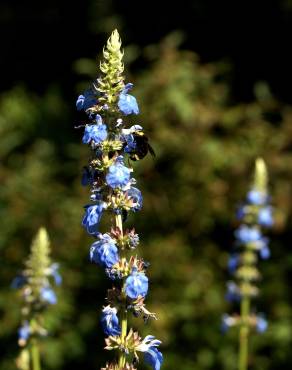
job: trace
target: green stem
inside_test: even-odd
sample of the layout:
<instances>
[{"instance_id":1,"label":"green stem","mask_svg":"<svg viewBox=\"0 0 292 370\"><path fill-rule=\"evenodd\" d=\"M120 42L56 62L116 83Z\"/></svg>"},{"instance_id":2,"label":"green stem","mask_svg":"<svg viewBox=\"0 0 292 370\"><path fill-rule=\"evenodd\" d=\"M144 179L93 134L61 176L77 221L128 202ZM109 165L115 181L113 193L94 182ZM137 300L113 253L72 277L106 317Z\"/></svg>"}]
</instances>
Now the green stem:
<instances>
[{"instance_id":1,"label":"green stem","mask_svg":"<svg viewBox=\"0 0 292 370\"><path fill-rule=\"evenodd\" d=\"M121 313L121 335L122 343L127 335L127 310L123 310ZM124 352L120 352L119 357L119 369L123 369L125 367L126 361L126 356Z\"/></svg>"},{"instance_id":2,"label":"green stem","mask_svg":"<svg viewBox=\"0 0 292 370\"><path fill-rule=\"evenodd\" d=\"M238 369L241 370L247 370L248 368L248 339L249 331L248 320L250 308L250 298L245 296L242 299L241 304L240 311L242 323L240 328L239 337L239 348Z\"/></svg>"},{"instance_id":3,"label":"green stem","mask_svg":"<svg viewBox=\"0 0 292 370\"><path fill-rule=\"evenodd\" d=\"M126 301L126 297L124 297L124 306L120 311L119 317L121 325L121 333L120 337L122 343L124 342L127 335L127 316ZM119 356L119 360L118 365L119 363L119 369L123 369L125 367L126 361L126 357L125 352L120 351ZM123 228L122 219L121 215L116 215L116 226L120 229L122 236L123 234Z\"/></svg>"},{"instance_id":4,"label":"green stem","mask_svg":"<svg viewBox=\"0 0 292 370\"><path fill-rule=\"evenodd\" d=\"M31 342L31 356L32 370L41 370L40 358L39 349L37 344L37 340L36 339L32 339Z\"/></svg>"}]
</instances>

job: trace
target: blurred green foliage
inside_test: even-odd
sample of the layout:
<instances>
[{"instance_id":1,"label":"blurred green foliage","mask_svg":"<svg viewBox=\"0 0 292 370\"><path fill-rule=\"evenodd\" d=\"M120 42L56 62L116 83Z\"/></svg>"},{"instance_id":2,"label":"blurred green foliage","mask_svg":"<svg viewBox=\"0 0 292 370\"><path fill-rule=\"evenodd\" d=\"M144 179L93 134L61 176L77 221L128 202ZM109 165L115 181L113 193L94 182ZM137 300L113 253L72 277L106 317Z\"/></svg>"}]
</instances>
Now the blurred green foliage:
<instances>
[{"instance_id":1,"label":"blurred green foliage","mask_svg":"<svg viewBox=\"0 0 292 370\"><path fill-rule=\"evenodd\" d=\"M145 327L134 318L132 322L145 334L153 334L163 341L166 369L202 370L215 369L231 370L236 368L237 335L235 331L223 336L220 331L221 314L231 308L224 301L225 283L228 278L225 266L233 242L234 214L236 204L242 200L248 188L255 157L262 156L268 165L270 176L270 187L276 212L276 223L271 236L272 258L259 265L263 275L261 286L262 293L255 303L259 311L265 312L270 323L267 333L252 337L251 369L290 369L292 365L292 313L291 300L292 254L290 250L291 218L292 144L292 108L275 100L264 81L256 85L254 102L240 104L233 101L228 89L229 67L224 64L202 64L195 53L179 49L180 35L174 33L158 44L147 47L142 52L149 64L131 79L135 84L134 94L138 99L142 114L132 121L145 127L157 156L134 164L139 186L144 193L144 209L128 219L128 227L134 224L142 240L140 252L150 262L149 275L151 283L147 303L150 310L158 313L159 319ZM76 129L75 101L66 101L56 86L49 88L45 94L38 97L21 85L2 94L0 101L0 212L1 224L0 243L2 284L0 298L1 325L0 338L0 370L15 370L14 359L17 354L17 329L20 317L20 303L10 284L17 271L21 270L29 249L30 241L40 225L46 225L52 242L52 258L60 263L64 282L59 292L59 304L50 311L48 326L51 334L42 344L44 369L72 369L81 366L89 370L99 368L111 354L103 351L103 335L98 323L99 315L109 283L105 278L102 270L88 262L88 251L91 240L80 226L83 205L87 203L88 189L81 188L80 179L83 165L87 163L88 151L81 143L81 131ZM75 63L75 69L84 75L96 75L91 62L84 59Z\"/></svg>"}]
</instances>

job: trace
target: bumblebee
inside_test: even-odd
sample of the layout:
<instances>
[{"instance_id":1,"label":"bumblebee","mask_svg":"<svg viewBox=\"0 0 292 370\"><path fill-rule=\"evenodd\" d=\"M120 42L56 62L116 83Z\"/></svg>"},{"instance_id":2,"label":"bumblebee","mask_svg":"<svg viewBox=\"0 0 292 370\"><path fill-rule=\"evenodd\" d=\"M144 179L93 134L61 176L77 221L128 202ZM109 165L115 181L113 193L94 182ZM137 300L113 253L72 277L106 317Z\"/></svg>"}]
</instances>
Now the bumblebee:
<instances>
[{"instance_id":1,"label":"bumblebee","mask_svg":"<svg viewBox=\"0 0 292 370\"><path fill-rule=\"evenodd\" d=\"M144 158L148 153L148 152L154 157L155 157L155 153L148 141L148 138L143 131L139 130L132 132L135 144L135 148L130 154L130 159L134 161L140 160Z\"/></svg>"}]
</instances>

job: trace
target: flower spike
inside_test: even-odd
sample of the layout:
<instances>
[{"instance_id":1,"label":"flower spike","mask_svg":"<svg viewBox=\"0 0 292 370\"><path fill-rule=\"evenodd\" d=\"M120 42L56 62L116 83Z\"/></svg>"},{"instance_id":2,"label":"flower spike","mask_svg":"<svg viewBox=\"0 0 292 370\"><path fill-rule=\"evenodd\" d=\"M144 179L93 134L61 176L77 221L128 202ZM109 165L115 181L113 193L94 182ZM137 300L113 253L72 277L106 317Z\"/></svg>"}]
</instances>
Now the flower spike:
<instances>
[{"instance_id":1,"label":"flower spike","mask_svg":"<svg viewBox=\"0 0 292 370\"><path fill-rule=\"evenodd\" d=\"M157 347L162 342L149 335L142 342L138 333L128 329L128 313L132 313L134 317L142 317L145 321L151 318L156 319L156 315L147 310L144 302L147 295L149 282L146 273L148 263L134 255L129 257L129 253L139 246L139 237L133 228L129 230L124 230L123 224L126 220L128 213L142 210L143 200L141 192L136 186L136 181L132 176L133 170L130 166L131 161L137 161L145 157L148 152L154 153L141 126L129 121L140 112L137 101L129 92L133 87L132 83L124 83L125 78L123 74L124 68L120 37L117 30L114 30L103 50L103 59L100 63L100 75L91 88L78 97L76 104L78 110L83 110L87 116L82 142L91 149L92 154L88 164L84 168L82 179L82 185L90 187L90 204L86 205L82 224L88 233L95 239L90 248L90 261L105 269L105 273L113 284L113 288L107 291L107 305L103 309L101 315L101 325L106 337L106 349L115 351L117 355L113 362L106 365L105 370L135 370L139 358L137 352L143 352L145 363L150 365L155 370L159 370L164 359ZM100 221L109 214L114 221L109 232L100 233Z\"/></svg>"},{"instance_id":2,"label":"flower spike","mask_svg":"<svg viewBox=\"0 0 292 370\"><path fill-rule=\"evenodd\" d=\"M238 367L239 370L247 370L248 343L248 339L251 329L255 329L258 333L262 333L267 329L268 323L262 314L253 314L250 309L251 299L258 295L258 289L255 283L260 279L260 274L257 265L259 259L268 259L270 256L269 239L263 235L265 229L273 226L273 209L269 203L270 199L267 188L268 180L267 168L263 159L258 158L255 163L255 169L253 182L251 187L246 196L246 203L240 207L237 213L237 217L241 224L234 233L236 241L235 246L236 251L233 252L228 262L228 270L234 277L234 281L228 281L227 287L226 300L231 301L240 302L240 314L229 315L224 314L222 320L222 331L225 332L232 327L239 327L240 335L240 339Z\"/></svg>"}]
</instances>

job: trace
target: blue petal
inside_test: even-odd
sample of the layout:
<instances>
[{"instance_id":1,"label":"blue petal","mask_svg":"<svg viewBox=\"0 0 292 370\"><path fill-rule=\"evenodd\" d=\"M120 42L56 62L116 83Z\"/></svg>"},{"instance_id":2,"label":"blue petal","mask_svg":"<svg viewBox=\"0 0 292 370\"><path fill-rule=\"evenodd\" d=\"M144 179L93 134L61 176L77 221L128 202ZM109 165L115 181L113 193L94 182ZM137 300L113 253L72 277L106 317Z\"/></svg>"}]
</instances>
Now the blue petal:
<instances>
[{"instance_id":1,"label":"blue petal","mask_svg":"<svg viewBox=\"0 0 292 370\"><path fill-rule=\"evenodd\" d=\"M150 347L147 352L144 353L144 359L145 363L149 364L153 369L154 370L160 370L161 365L163 362L163 356L161 352L155 347Z\"/></svg>"},{"instance_id":2,"label":"blue petal","mask_svg":"<svg viewBox=\"0 0 292 370\"><path fill-rule=\"evenodd\" d=\"M56 304L57 302L57 298L55 292L49 287L43 287L41 291L41 296L43 300L50 304Z\"/></svg>"},{"instance_id":3,"label":"blue petal","mask_svg":"<svg viewBox=\"0 0 292 370\"><path fill-rule=\"evenodd\" d=\"M127 278L125 282L125 291L127 296L132 299L136 299L139 296L145 297L148 291L148 279L147 277L144 273L140 272L132 272Z\"/></svg>"},{"instance_id":4,"label":"blue petal","mask_svg":"<svg viewBox=\"0 0 292 370\"><path fill-rule=\"evenodd\" d=\"M108 172L106 176L106 181L109 186L113 188L123 187L127 185L130 179L130 169L127 167L121 162L117 160L114 164L109 167Z\"/></svg>"}]
</instances>

